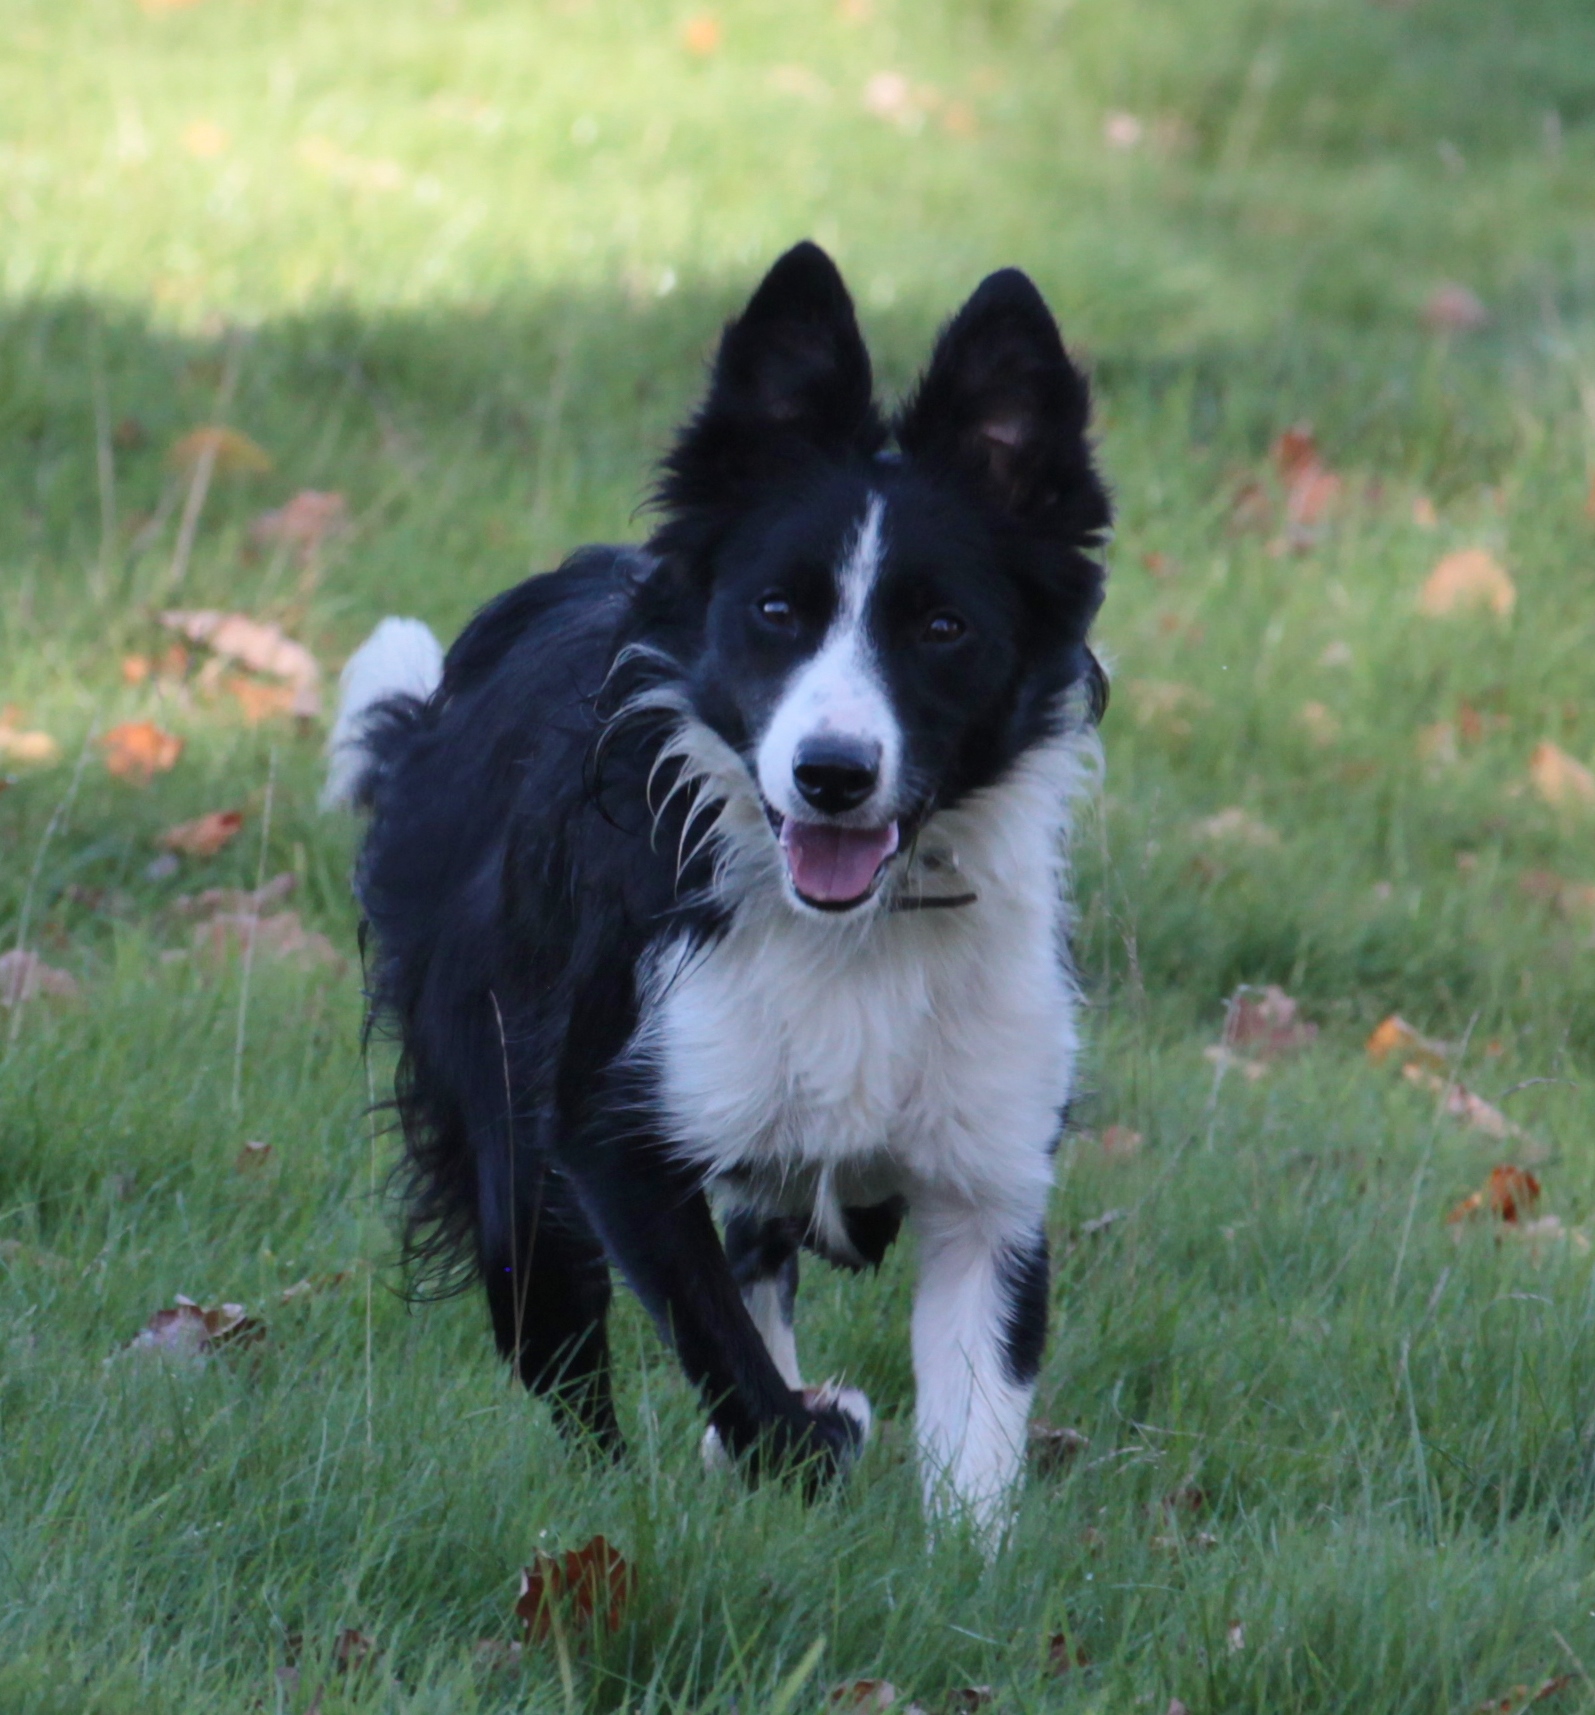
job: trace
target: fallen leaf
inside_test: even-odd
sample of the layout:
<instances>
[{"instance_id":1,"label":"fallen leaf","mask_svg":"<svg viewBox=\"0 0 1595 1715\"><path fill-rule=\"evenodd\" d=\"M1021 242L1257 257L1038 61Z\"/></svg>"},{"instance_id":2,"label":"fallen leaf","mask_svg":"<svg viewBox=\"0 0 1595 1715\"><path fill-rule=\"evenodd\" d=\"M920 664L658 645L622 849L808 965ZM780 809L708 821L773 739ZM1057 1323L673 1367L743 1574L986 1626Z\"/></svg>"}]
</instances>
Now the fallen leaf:
<instances>
[{"instance_id":1,"label":"fallen leaf","mask_svg":"<svg viewBox=\"0 0 1595 1715\"><path fill-rule=\"evenodd\" d=\"M1232 805L1192 824L1192 831L1200 838L1216 842L1227 842L1263 848L1277 847L1280 842L1278 832L1242 807Z\"/></svg>"},{"instance_id":2,"label":"fallen leaf","mask_svg":"<svg viewBox=\"0 0 1595 1715\"><path fill-rule=\"evenodd\" d=\"M1562 916L1572 918L1595 917L1595 883L1582 883L1568 880L1549 870L1530 870L1519 878L1519 890L1529 898L1551 906Z\"/></svg>"},{"instance_id":3,"label":"fallen leaf","mask_svg":"<svg viewBox=\"0 0 1595 1715\"><path fill-rule=\"evenodd\" d=\"M157 844L167 850L202 859L214 857L232 841L243 827L244 817L242 810L212 811L197 818L171 827L157 837Z\"/></svg>"},{"instance_id":4,"label":"fallen leaf","mask_svg":"<svg viewBox=\"0 0 1595 1715\"><path fill-rule=\"evenodd\" d=\"M869 1715L869 1712L888 1709L897 1701L897 1689L891 1682L881 1679L860 1678L841 1682L831 1688L827 1704L833 1710L855 1712L859 1715Z\"/></svg>"},{"instance_id":5,"label":"fallen leaf","mask_svg":"<svg viewBox=\"0 0 1595 1715\"><path fill-rule=\"evenodd\" d=\"M1171 1514L1185 1513L1193 1516L1206 1510L1208 1505L1207 1492L1195 1483L1186 1483L1165 1495L1160 1502L1164 1511Z\"/></svg>"},{"instance_id":6,"label":"fallen leaf","mask_svg":"<svg viewBox=\"0 0 1595 1715\"><path fill-rule=\"evenodd\" d=\"M253 950L255 954L305 971L323 967L341 970L345 961L329 939L322 933L305 929L296 911L281 911L271 914L218 912L194 928L193 947L212 969L220 967L233 954L243 955Z\"/></svg>"},{"instance_id":7,"label":"fallen leaf","mask_svg":"<svg viewBox=\"0 0 1595 1715\"><path fill-rule=\"evenodd\" d=\"M179 895L167 908L175 917L209 921L220 915L263 915L283 903L295 890L298 878L291 872L281 872L253 890L230 888L207 889L196 895Z\"/></svg>"},{"instance_id":8,"label":"fallen leaf","mask_svg":"<svg viewBox=\"0 0 1595 1715\"><path fill-rule=\"evenodd\" d=\"M690 18L682 29L682 41L688 52L698 57L707 57L715 53L721 45L723 32L719 19L714 14L704 13Z\"/></svg>"},{"instance_id":9,"label":"fallen leaf","mask_svg":"<svg viewBox=\"0 0 1595 1715\"><path fill-rule=\"evenodd\" d=\"M1450 767L1460 761L1459 736L1457 725L1447 719L1421 727L1416 735L1415 750L1419 760L1434 768Z\"/></svg>"},{"instance_id":10,"label":"fallen leaf","mask_svg":"<svg viewBox=\"0 0 1595 1715\"><path fill-rule=\"evenodd\" d=\"M1410 1083L1440 1098L1443 1111L1472 1128L1499 1139L1522 1138L1526 1135L1498 1109L1463 1085L1447 1079L1415 1061L1402 1066L1402 1076Z\"/></svg>"},{"instance_id":11,"label":"fallen leaf","mask_svg":"<svg viewBox=\"0 0 1595 1715\"><path fill-rule=\"evenodd\" d=\"M526 1624L528 1642L542 1641L552 1635L554 1606L567 1607L579 1629L596 1630L602 1623L611 1633L619 1631L635 1578L629 1563L599 1534L578 1549L569 1551L562 1558L539 1551L532 1566L522 1570L520 1594L513 1611Z\"/></svg>"},{"instance_id":12,"label":"fallen leaf","mask_svg":"<svg viewBox=\"0 0 1595 1715\"><path fill-rule=\"evenodd\" d=\"M235 1169L242 1172L255 1171L267 1164L272 1152L272 1146L269 1142L253 1141L245 1141L235 1160Z\"/></svg>"},{"instance_id":13,"label":"fallen leaf","mask_svg":"<svg viewBox=\"0 0 1595 1715\"><path fill-rule=\"evenodd\" d=\"M129 1349L163 1351L186 1357L202 1357L224 1346L240 1346L257 1342L266 1336L265 1324L248 1315L242 1304L225 1304L215 1309L206 1309L182 1295L177 1295L174 1306L157 1311L129 1344Z\"/></svg>"},{"instance_id":14,"label":"fallen leaf","mask_svg":"<svg viewBox=\"0 0 1595 1715\"><path fill-rule=\"evenodd\" d=\"M152 664L148 656L136 653L125 656L121 661L120 672L124 683L131 687L142 685L149 679L153 671Z\"/></svg>"},{"instance_id":15,"label":"fallen leaf","mask_svg":"<svg viewBox=\"0 0 1595 1715\"><path fill-rule=\"evenodd\" d=\"M0 715L0 759L31 765L49 765L59 760L61 753L60 746L52 736L42 730L20 730L15 723L21 718L20 710L8 706Z\"/></svg>"},{"instance_id":16,"label":"fallen leaf","mask_svg":"<svg viewBox=\"0 0 1595 1715\"><path fill-rule=\"evenodd\" d=\"M342 493L328 491L301 490L280 507L260 514L249 526L250 539L258 544L282 546L297 550L300 560L306 561L313 557L325 540L342 533L348 526L348 502Z\"/></svg>"},{"instance_id":17,"label":"fallen leaf","mask_svg":"<svg viewBox=\"0 0 1595 1715\"><path fill-rule=\"evenodd\" d=\"M182 755L185 741L164 731L149 721L133 721L118 725L103 735L100 741L107 769L113 775L139 785L148 785L155 774L171 770Z\"/></svg>"},{"instance_id":18,"label":"fallen leaf","mask_svg":"<svg viewBox=\"0 0 1595 1715\"><path fill-rule=\"evenodd\" d=\"M1278 986L1270 984L1259 990L1241 989L1228 1001L1223 1040L1224 1046L1234 1049L1246 1049L1259 1058L1268 1059L1292 1053L1311 1045L1318 1035L1318 1026L1300 1018L1298 1004Z\"/></svg>"},{"instance_id":19,"label":"fallen leaf","mask_svg":"<svg viewBox=\"0 0 1595 1715\"><path fill-rule=\"evenodd\" d=\"M1159 725L1177 736L1186 737L1193 731L1192 722L1187 716L1199 714L1211 706L1211 699L1193 687L1177 682L1149 680L1132 680L1126 686L1129 705L1138 726Z\"/></svg>"},{"instance_id":20,"label":"fallen leaf","mask_svg":"<svg viewBox=\"0 0 1595 1715\"><path fill-rule=\"evenodd\" d=\"M1573 1684L1573 1675L1563 1674L1545 1679L1538 1687L1515 1685L1501 1698L1485 1702L1478 1707L1477 1715L1514 1715L1530 1704L1553 1698Z\"/></svg>"},{"instance_id":21,"label":"fallen leaf","mask_svg":"<svg viewBox=\"0 0 1595 1715\"><path fill-rule=\"evenodd\" d=\"M210 649L219 659L235 661L249 670L286 681L294 690L292 713L311 718L321 713L320 666L306 646L289 638L279 626L243 615L215 610L173 610L161 614L161 624Z\"/></svg>"},{"instance_id":22,"label":"fallen leaf","mask_svg":"<svg viewBox=\"0 0 1595 1715\"><path fill-rule=\"evenodd\" d=\"M251 726L259 725L268 720L295 715L298 696L293 686L281 684L265 684L236 675L229 675L224 681L224 688L239 704L244 721Z\"/></svg>"},{"instance_id":23,"label":"fallen leaf","mask_svg":"<svg viewBox=\"0 0 1595 1715\"><path fill-rule=\"evenodd\" d=\"M1559 807L1573 805L1584 806L1595 804L1595 773L1548 739L1537 744L1530 758L1529 769L1531 784L1544 802Z\"/></svg>"},{"instance_id":24,"label":"fallen leaf","mask_svg":"<svg viewBox=\"0 0 1595 1715\"><path fill-rule=\"evenodd\" d=\"M1489 322L1489 312L1481 299L1468 287L1455 283L1446 283L1438 287L1425 302L1422 313L1425 324L1436 331L1453 332L1475 332Z\"/></svg>"},{"instance_id":25,"label":"fallen leaf","mask_svg":"<svg viewBox=\"0 0 1595 1715\"><path fill-rule=\"evenodd\" d=\"M1050 1635L1047 1646L1047 1665L1054 1677L1066 1676L1077 1669L1083 1669L1091 1665L1091 1658L1082 1646L1072 1645L1066 1632L1061 1631Z\"/></svg>"},{"instance_id":26,"label":"fallen leaf","mask_svg":"<svg viewBox=\"0 0 1595 1715\"><path fill-rule=\"evenodd\" d=\"M1365 1051L1374 1064L1382 1064L1394 1055L1439 1070L1445 1070L1453 1051L1450 1044L1424 1036L1398 1015L1390 1015L1377 1026L1365 1043Z\"/></svg>"},{"instance_id":27,"label":"fallen leaf","mask_svg":"<svg viewBox=\"0 0 1595 1715\"><path fill-rule=\"evenodd\" d=\"M1126 1126L1115 1123L1105 1128L1101 1135L1100 1142L1102 1153L1110 1159L1124 1159L1139 1153L1144 1143L1143 1134Z\"/></svg>"},{"instance_id":28,"label":"fallen leaf","mask_svg":"<svg viewBox=\"0 0 1595 1715\"><path fill-rule=\"evenodd\" d=\"M1228 1651L1232 1653L1239 1653L1245 1649L1245 1637L1243 1624L1237 1620L1232 1620L1226 1628L1226 1640Z\"/></svg>"},{"instance_id":29,"label":"fallen leaf","mask_svg":"<svg viewBox=\"0 0 1595 1715\"><path fill-rule=\"evenodd\" d=\"M334 1643L331 1660L337 1671L350 1674L358 1673L372 1668L382 1653L371 1638L354 1628L346 1628L340 1632Z\"/></svg>"},{"instance_id":30,"label":"fallen leaf","mask_svg":"<svg viewBox=\"0 0 1595 1715\"><path fill-rule=\"evenodd\" d=\"M1063 1469L1090 1447L1089 1437L1072 1427L1032 1422L1027 1433L1027 1444L1031 1461L1037 1471L1045 1475L1052 1475Z\"/></svg>"},{"instance_id":31,"label":"fallen leaf","mask_svg":"<svg viewBox=\"0 0 1595 1715\"><path fill-rule=\"evenodd\" d=\"M263 474L273 469L272 460L264 449L242 432L225 426L212 424L199 427L189 432L173 444L167 455L168 466L179 473L192 476L207 456L215 473L232 475Z\"/></svg>"},{"instance_id":32,"label":"fallen leaf","mask_svg":"<svg viewBox=\"0 0 1595 1715\"><path fill-rule=\"evenodd\" d=\"M1203 1057L1221 1072L1235 1071L1239 1073L1249 1082L1257 1082L1266 1076L1268 1068L1263 1061L1240 1055L1221 1045L1211 1045L1203 1049Z\"/></svg>"},{"instance_id":33,"label":"fallen leaf","mask_svg":"<svg viewBox=\"0 0 1595 1715\"><path fill-rule=\"evenodd\" d=\"M1168 555L1158 550L1152 550L1143 554L1142 558L1144 566L1150 575L1160 581L1177 576L1179 572L1179 564Z\"/></svg>"},{"instance_id":34,"label":"fallen leaf","mask_svg":"<svg viewBox=\"0 0 1595 1715\"><path fill-rule=\"evenodd\" d=\"M12 1008L26 1003L40 996L63 999L74 999L80 991L78 982L70 973L47 965L32 951L16 948L0 956L0 1005Z\"/></svg>"},{"instance_id":35,"label":"fallen leaf","mask_svg":"<svg viewBox=\"0 0 1595 1715\"><path fill-rule=\"evenodd\" d=\"M1508 573L1488 551L1480 548L1457 550L1443 557L1431 571L1419 594L1418 609L1426 617L1442 617L1457 612L1487 607L1500 618L1508 617L1515 608L1516 588Z\"/></svg>"},{"instance_id":36,"label":"fallen leaf","mask_svg":"<svg viewBox=\"0 0 1595 1715\"><path fill-rule=\"evenodd\" d=\"M976 1685L957 1688L949 1694L947 1706L949 1710L958 1712L962 1715L974 1715L978 1711L987 1707L995 1701L995 1691L990 1685Z\"/></svg>"}]
</instances>

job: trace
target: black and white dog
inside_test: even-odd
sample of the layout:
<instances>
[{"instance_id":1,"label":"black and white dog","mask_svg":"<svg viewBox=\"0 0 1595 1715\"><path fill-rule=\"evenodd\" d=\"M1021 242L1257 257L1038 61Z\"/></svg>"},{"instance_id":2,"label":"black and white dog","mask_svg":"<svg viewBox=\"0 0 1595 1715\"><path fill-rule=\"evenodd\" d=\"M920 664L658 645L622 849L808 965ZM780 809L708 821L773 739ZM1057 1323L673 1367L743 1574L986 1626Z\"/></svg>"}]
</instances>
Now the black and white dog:
<instances>
[{"instance_id":1,"label":"black and white dog","mask_svg":"<svg viewBox=\"0 0 1595 1715\"><path fill-rule=\"evenodd\" d=\"M570 1426L617 1450L606 1331L612 1264L635 1290L704 1398L718 1443L749 1463L810 1459L809 1472L845 1466L869 1430L869 1405L852 1389L803 1387L791 1325L800 1248L852 1269L877 1264L906 1218L918 1238L919 1285L911 1328L926 1505L966 1509L990 1533L1018 1472L1050 1302L1044 1216L1076 1055L1076 994L1067 946L1066 845L1072 796L1092 771L1106 685L1086 638L1101 599L1109 506L1087 443L1088 393L1036 288L1016 270L991 275L942 333L915 393L889 422L877 413L868 358L843 281L821 250L803 243L781 258L722 338L707 397L664 461L659 526L645 548L591 547L488 604L445 657L417 621L385 620L347 667L327 795L371 811L357 885L370 936L373 1019L398 1035L412 1254L481 1272L499 1348Z\"/></svg>"}]
</instances>

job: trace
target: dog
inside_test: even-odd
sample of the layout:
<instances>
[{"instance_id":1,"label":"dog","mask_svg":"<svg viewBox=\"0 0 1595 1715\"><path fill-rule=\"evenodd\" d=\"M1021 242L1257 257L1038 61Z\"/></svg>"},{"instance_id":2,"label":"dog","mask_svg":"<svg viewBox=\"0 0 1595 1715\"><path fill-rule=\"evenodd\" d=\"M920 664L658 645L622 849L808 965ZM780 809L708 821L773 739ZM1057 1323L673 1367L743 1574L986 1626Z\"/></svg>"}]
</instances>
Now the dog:
<instances>
[{"instance_id":1,"label":"dog","mask_svg":"<svg viewBox=\"0 0 1595 1715\"><path fill-rule=\"evenodd\" d=\"M614 1267L636 1293L708 1407L710 1441L753 1472L776 1465L820 1479L849 1465L870 1431L869 1403L853 1388L804 1388L792 1327L800 1250L850 1270L877 1266L905 1222L917 1237L918 1285L912 1316L917 1442L927 1509L1000 1530L1019 1472L1050 1307L1045 1211L1074 1076L1080 1001L1070 959L1066 856L1072 805L1095 776L1107 681L1087 642L1102 596L1110 503L1088 440L1089 391L1036 287L1016 269L992 274L945 327L910 398L884 417L847 287L825 252L807 242L782 255L721 338L705 397L661 463L657 526L644 547L591 546L488 603L444 655L419 621L385 620L346 667L326 796L370 814L356 871L373 1025L396 1036L409 1257L482 1279L498 1349L574 1437L608 1454L622 1449L605 1328Z\"/></svg>"}]
</instances>

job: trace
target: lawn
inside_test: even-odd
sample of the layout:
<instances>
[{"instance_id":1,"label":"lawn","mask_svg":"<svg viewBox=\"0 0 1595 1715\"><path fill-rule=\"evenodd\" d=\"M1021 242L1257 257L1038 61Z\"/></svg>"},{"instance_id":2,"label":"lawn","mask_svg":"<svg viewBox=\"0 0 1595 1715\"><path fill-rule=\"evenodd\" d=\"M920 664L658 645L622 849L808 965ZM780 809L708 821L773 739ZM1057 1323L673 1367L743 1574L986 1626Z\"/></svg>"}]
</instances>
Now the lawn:
<instances>
[{"instance_id":1,"label":"lawn","mask_svg":"<svg viewBox=\"0 0 1595 1715\"><path fill-rule=\"evenodd\" d=\"M1595 857L1595 488L1595 11L1574 0L720 0L714 10L594 0L5 0L0 78L0 989L0 1710L9 1715L626 1710L785 1714L885 1707L878 1679L924 1710L1355 1712L1595 1709ZM448 637L483 599L584 541L638 534L652 459L694 397L718 326L778 250L808 234L848 273L888 388L906 385L938 322L994 266L1031 270L1096 378L1100 450L1121 514L1099 640L1115 675L1104 784L1078 839L1078 952L1090 1008L1088 1084L1059 1157L1053 1333L1038 1416L1087 1439L1037 1459L1003 1553L924 1535L906 1438L908 1254L862 1284L810 1270L799 1316L810 1367L865 1386L884 1427L849 1486L810 1509L779 1487L751 1493L701 1470L696 1406L632 1305L619 1318L630 1465L591 1473L496 1367L477 1298L407 1304L382 1188L393 1144L366 1113L388 1063L362 1058L349 822L316 811L323 723L288 711L277 680L161 628L165 609L229 609L278 626L332 672L379 615L415 612ZM519 1569L602 1533L629 1561L631 1592L614 1631L566 1617L512 1660ZM181 1293L263 1324L187 1359L128 1346ZM244 958L225 898L281 876L275 937ZM106 735L144 721L183 743L173 766L115 773ZM1510 1211L1446 1217L1503 1163L1534 1174L1540 1201ZM166 852L162 832L214 810L243 816L214 857ZM1247 1039L1269 983L1299 1008L1280 1040ZM1391 1013L1425 1037L1376 1062L1364 1044ZM75 992L22 994L30 955Z\"/></svg>"}]
</instances>

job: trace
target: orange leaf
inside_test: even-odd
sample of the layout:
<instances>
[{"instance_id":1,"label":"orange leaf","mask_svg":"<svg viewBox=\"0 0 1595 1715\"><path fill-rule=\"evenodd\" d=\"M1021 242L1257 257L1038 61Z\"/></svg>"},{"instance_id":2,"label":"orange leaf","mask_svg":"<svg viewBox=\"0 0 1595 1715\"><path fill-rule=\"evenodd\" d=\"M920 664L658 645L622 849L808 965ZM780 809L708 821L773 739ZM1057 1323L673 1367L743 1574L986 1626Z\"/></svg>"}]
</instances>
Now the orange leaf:
<instances>
[{"instance_id":1,"label":"orange leaf","mask_svg":"<svg viewBox=\"0 0 1595 1715\"><path fill-rule=\"evenodd\" d=\"M1516 588L1510 576L1487 550L1472 547L1446 555L1436 564L1423 585L1418 598L1418 610L1427 617L1442 617L1455 612L1487 607L1499 617L1508 617L1516 605Z\"/></svg>"},{"instance_id":2,"label":"orange leaf","mask_svg":"<svg viewBox=\"0 0 1595 1715\"><path fill-rule=\"evenodd\" d=\"M273 461L264 449L240 431L221 425L200 426L180 438L168 451L167 462L170 468L184 475L192 475L207 458L213 470L222 474L264 474L272 469Z\"/></svg>"},{"instance_id":3,"label":"orange leaf","mask_svg":"<svg viewBox=\"0 0 1595 1715\"><path fill-rule=\"evenodd\" d=\"M1447 1079L1415 1062L1410 1062L1402 1067L1402 1075L1409 1082L1439 1097L1445 1113L1475 1129L1497 1138L1522 1138L1525 1134L1498 1109L1462 1084Z\"/></svg>"},{"instance_id":4,"label":"orange leaf","mask_svg":"<svg viewBox=\"0 0 1595 1715\"><path fill-rule=\"evenodd\" d=\"M722 39L722 26L714 14L704 13L690 18L683 28L682 39L687 51L698 57L708 57L719 49Z\"/></svg>"},{"instance_id":5,"label":"orange leaf","mask_svg":"<svg viewBox=\"0 0 1595 1715\"><path fill-rule=\"evenodd\" d=\"M1446 283L1437 288L1426 301L1423 310L1423 320L1431 329L1444 332L1475 332L1489 322L1489 312L1479 297L1467 287L1456 283Z\"/></svg>"},{"instance_id":6,"label":"orange leaf","mask_svg":"<svg viewBox=\"0 0 1595 1715\"><path fill-rule=\"evenodd\" d=\"M532 1566L523 1569L515 1613L527 1625L528 1641L540 1641L552 1635L554 1605L567 1606L578 1627L594 1630L601 1624L611 1632L618 1631L633 1588L634 1576L630 1564L599 1534L579 1549L567 1552L562 1559L539 1551Z\"/></svg>"},{"instance_id":7,"label":"orange leaf","mask_svg":"<svg viewBox=\"0 0 1595 1715\"><path fill-rule=\"evenodd\" d=\"M1545 739L1536 746L1530 759L1529 770L1531 782L1536 792L1546 803L1556 806L1595 804L1595 773L1550 741Z\"/></svg>"},{"instance_id":8,"label":"orange leaf","mask_svg":"<svg viewBox=\"0 0 1595 1715\"><path fill-rule=\"evenodd\" d=\"M1448 1065L1451 1050L1448 1044L1424 1036L1398 1015L1390 1015L1376 1027L1365 1045L1367 1056L1377 1065L1398 1054L1407 1060L1442 1070Z\"/></svg>"},{"instance_id":9,"label":"orange leaf","mask_svg":"<svg viewBox=\"0 0 1595 1715\"><path fill-rule=\"evenodd\" d=\"M293 686L282 684L264 684L232 674L224 682L224 687L237 701L246 723L252 727L272 718L287 716L294 712L297 694Z\"/></svg>"},{"instance_id":10,"label":"orange leaf","mask_svg":"<svg viewBox=\"0 0 1595 1715\"><path fill-rule=\"evenodd\" d=\"M159 835L156 843L164 849L199 858L215 857L242 829L244 817L240 810L212 811L193 820L176 825Z\"/></svg>"},{"instance_id":11,"label":"orange leaf","mask_svg":"<svg viewBox=\"0 0 1595 1715\"><path fill-rule=\"evenodd\" d=\"M251 619L247 615L210 610L172 610L161 614L161 624L210 649L216 656L238 662L243 668L286 681L294 690L293 713L311 718L320 712L320 667L308 648L288 637L277 625Z\"/></svg>"},{"instance_id":12,"label":"orange leaf","mask_svg":"<svg viewBox=\"0 0 1595 1715\"><path fill-rule=\"evenodd\" d=\"M58 760L61 754L59 744L50 734L39 730L18 730L9 720L0 718L0 760L37 765L48 765Z\"/></svg>"},{"instance_id":13,"label":"orange leaf","mask_svg":"<svg viewBox=\"0 0 1595 1715\"><path fill-rule=\"evenodd\" d=\"M156 773L169 771L175 766L184 749L184 740L165 732L149 720L124 723L108 731L100 740L107 769L112 775L146 786Z\"/></svg>"}]
</instances>

